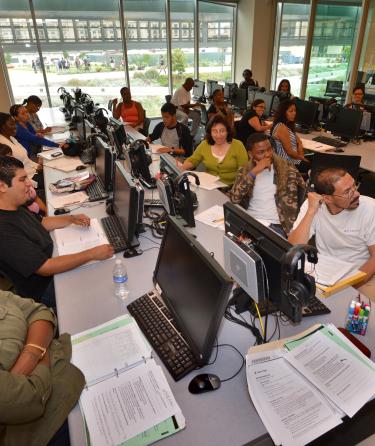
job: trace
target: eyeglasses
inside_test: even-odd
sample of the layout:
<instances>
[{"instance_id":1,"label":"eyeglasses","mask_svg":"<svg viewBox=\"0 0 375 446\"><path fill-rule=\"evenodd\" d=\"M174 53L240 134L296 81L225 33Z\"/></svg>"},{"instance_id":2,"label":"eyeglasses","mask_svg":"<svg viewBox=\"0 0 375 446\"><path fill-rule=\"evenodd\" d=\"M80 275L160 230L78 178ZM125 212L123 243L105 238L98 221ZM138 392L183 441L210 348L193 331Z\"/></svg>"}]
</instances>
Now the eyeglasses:
<instances>
[{"instance_id":1,"label":"eyeglasses","mask_svg":"<svg viewBox=\"0 0 375 446\"><path fill-rule=\"evenodd\" d=\"M353 185L345 194L341 195L335 194L331 194L331 196L335 196L346 199L350 200L354 195L356 191L357 191L360 186L360 183L357 183Z\"/></svg>"}]
</instances>

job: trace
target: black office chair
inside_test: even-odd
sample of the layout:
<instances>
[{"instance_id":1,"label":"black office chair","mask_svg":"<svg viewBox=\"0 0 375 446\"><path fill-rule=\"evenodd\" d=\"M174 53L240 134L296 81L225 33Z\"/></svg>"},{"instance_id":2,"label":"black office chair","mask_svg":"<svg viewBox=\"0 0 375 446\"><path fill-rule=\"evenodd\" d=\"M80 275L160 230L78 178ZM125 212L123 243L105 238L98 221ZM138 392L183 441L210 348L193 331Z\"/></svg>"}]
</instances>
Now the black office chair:
<instances>
[{"instance_id":1,"label":"black office chair","mask_svg":"<svg viewBox=\"0 0 375 446\"><path fill-rule=\"evenodd\" d=\"M206 127L207 124L209 119L208 120L208 115L206 107L202 107L201 110L201 125L205 127Z\"/></svg>"},{"instance_id":2,"label":"black office chair","mask_svg":"<svg viewBox=\"0 0 375 446\"><path fill-rule=\"evenodd\" d=\"M108 107L107 105L108 110L112 112L113 110L112 111L113 107L113 100L109 100L108 103Z\"/></svg>"},{"instance_id":3,"label":"black office chair","mask_svg":"<svg viewBox=\"0 0 375 446\"><path fill-rule=\"evenodd\" d=\"M349 174L357 181L360 172L360 168L361 156L353 155L342 155L322 153L316 152L312 160L309 183L309 189L313 190L315 179L320 172L325 169L330 168L342 168L348 171Z\"/></svg>"},{"instance_id":4,"label":"black office chair","mask_svg":"<svg viewBox=\"0 0 375 446\"><path fill-rule=\"evenodd\" d=\"M173 95L168 94L170 95L165 95L165 99L167 103L171 102L172 96Z\"/></svg>"}]
</instances>

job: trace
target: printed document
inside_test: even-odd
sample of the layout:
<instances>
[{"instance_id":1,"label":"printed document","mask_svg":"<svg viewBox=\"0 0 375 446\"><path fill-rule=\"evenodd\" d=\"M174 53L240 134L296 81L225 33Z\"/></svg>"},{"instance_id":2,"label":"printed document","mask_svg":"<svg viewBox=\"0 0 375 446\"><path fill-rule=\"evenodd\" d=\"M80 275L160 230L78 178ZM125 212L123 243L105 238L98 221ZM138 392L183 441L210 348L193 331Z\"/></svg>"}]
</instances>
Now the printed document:
<instances>
[{"instance_id":1,"label":"printed document","mask_svg":"<svg viewBox=\"0 0 375 446\"><path fill-rule=\"evenodd\" d=\"M65 156L45 162L45 166L48 167L63 171L64 172L70 172L77 169L76 168L76 167L82 165L82 163L78 157L65 157Z\"/></svg>"},{"instance_id":2,"label":"printed document","mask_svg":"<svg viewBox=\"0 0 375 446\"><path fill-rule=\"evenodd\" d=\"M351 272L353 267L352 264L339 259L327 255L323 255L319 253L318 256L318 264L312 264L305 261L305 272L309 274L315 278L316 282L322 285L327 286L332 286Z\"/></svg>"},{"instance_id":3,"label":"printed document","mask_svg":"<svg viewBox=\"0 0 375 446\"><path fill-rule=\"evenodd\" d=\"M224 213L223 206L215 205L209 208L195 216L196 220L208 225L219 229L224 230Z\"/></svg>"},{"instance_id":4,"label":"printed document","mask_svg":"<svg viewBox=\"0 0 375 446\"><path fill-rule=\"evenodd\" d=\"M218 176L216 176L209 174L205 172L198 171L194 171L195 174L199 177L200 183L199 187L206 190L213 190L221 187L225 187L227 185L220 181L220 180ZM192 186L196 187L193 179Z\"/></svg>"},{"instance_id":5,"label":"printed document","mask_svg":"<svg viewBox=\"0 0 375 446\"><path fill-rule=\"evenodd\" d=\"M304 148L310 150L318 152L325 152L333 149L333 147L329 145L319 142L305 138L301 138L301 141Z\"/></svg>"},{"instance_id":6,"label":"printed document","mask_svg":"<svg viewBox=\"0 0 375 446\"><path fill-rule=\"evenodd\" d=\"M358 360L359 350L342 346L332 331L324 334L323 330L319 330L310 336L301 340L299 344L285 355L285 359L328 397L342 410L351 417L368 401L375 395L375 372L374 367L365 361Z\"/></svg>"},{"instance_id":7,"label":"printed document","mask_svg":"<svg viewBox=\"0 0 375 446\"><path fill-rule=\"evenodd\" d=\"M78 367L85 374L86 384L89 386L99 380L112 375L137 364L145 359L151 357L151 348L147 341L142 334L133 318L130 315L126 314L110 321L72 336L72 363Z\"/></svg>"},{"instance_id":8,"label":"printed document","mask_svg":"<svg viewBox=\"0 0 375 446\"><path fill-rule=\"evenodd\" d=\"M248 353L246 370L249 392L255 407L275 444L286 446L303 446L341 423L341 419L329 402L311 383L294 369L284 358L281 350L275 350L255 353Z\"/></svg>"},{"instance_id":9,"label":"printed document","mask_svg":"<svg viewBox=\"0 0 375 446\"><path fill-rule=\"evenodd\" d=\"M74 205L81 204L87 201L88 201L89 198L86 192L80 191L78 192L70 193L62 195L54 196L49 199L49 205L50 203L54 209L62 207Z\"/></svg>"},{"instance_id":10,"label":"printed document","mask_svg":"<svg viewBox=\"0 0 375 446\"><path fill-rule=\"evenodd\" d=\"M108 240L101 225L98 220L95 218L90 220L90 227L84 227L77 225L71 225L54 231L54 235L57 247L58 255L63 255L72 254L104 244L108 244Z\"/></svg>"},{"instance_id":11,"label":"printed document","mask_svg":"<svg viewBox=\"0 0 375 446\"><path fill-rule=\"evenodd\" d=\"M160 366L152 359L128 371L91 386L88 390L84 390L81 395L80 402L90 433L90 441L93 446L108 446L117 445L163 421L181 411L175 400Z\"/></svg>"}]
</instances>

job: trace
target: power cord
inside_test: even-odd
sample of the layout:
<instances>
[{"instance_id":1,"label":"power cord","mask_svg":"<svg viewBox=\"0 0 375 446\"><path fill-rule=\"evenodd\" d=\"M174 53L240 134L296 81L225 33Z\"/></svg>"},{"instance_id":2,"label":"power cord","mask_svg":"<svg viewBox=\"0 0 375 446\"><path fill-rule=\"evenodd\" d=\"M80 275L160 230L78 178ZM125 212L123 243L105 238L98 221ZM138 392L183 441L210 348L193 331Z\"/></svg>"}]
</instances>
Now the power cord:
<instances>
[{"instance_id":1,"label":"power cord","mask_svg":"<svg viewBox=\"0 0 375 446\"><path fill-rule=\"evenodd\" d=\"M251 331L256 340L256 344L258 345L263 343L263 339L261 334L259 330L255 325L256 324L249 324L244 318L240 319L233 314L232 311L234 307L234 303L232 299L231 299L228 304L225 310L224 317L231 322L235 323L244 327Z\"/></svg>"},{"instance_id":2,"label":"power cord","mask_svg":"<svg viewBox=\"0 0 375 446\"><path fill-rule=\"evenodd\" d=\"M241 352L234 346L230 344L217 344L213 347L216 348L216 351L214 360L208 363L207 365L211 365L215 363L217 359L218 355L218 351L220 347L229 347L236 351L239 355L241 358L242 362L240 368L231 376L227 378L223 379L220 378L221 383L229 381L233 379L240 373L243 368L245 364L245 359Z\"/></svg>"}]
</instances>

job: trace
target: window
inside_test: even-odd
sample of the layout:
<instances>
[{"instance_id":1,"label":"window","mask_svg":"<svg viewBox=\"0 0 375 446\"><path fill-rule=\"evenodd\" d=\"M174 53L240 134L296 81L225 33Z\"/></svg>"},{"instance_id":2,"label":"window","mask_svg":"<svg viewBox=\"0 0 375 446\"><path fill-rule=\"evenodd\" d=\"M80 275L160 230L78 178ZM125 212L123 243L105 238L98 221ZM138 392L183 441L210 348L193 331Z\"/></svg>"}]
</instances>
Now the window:
<instances>
[{"instance_id":1,"label":"window","mask_svg":"<svg viewBox=\"0 0 375 446\"><path fill-rule=\"evenodd\" d=\"M325 92L327 81L332 80L347 82L352 53L355 43L361 10L361 1L358 1L358 6L348 5L335 5L333 1L324 0L318 2L316 14L312 45L310 65L309 67L306 97L313 96L323 96Z\"/></svg>"}]
</instances>

